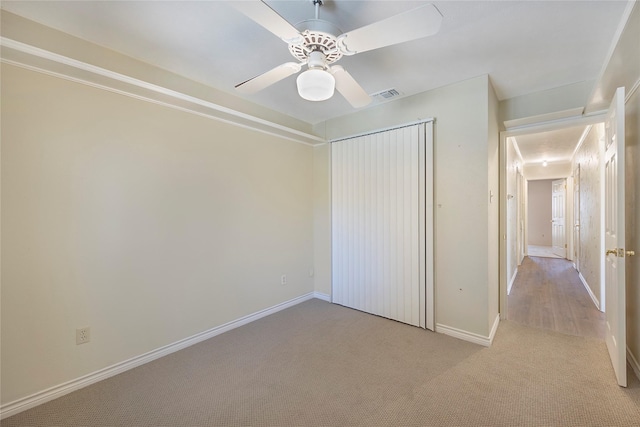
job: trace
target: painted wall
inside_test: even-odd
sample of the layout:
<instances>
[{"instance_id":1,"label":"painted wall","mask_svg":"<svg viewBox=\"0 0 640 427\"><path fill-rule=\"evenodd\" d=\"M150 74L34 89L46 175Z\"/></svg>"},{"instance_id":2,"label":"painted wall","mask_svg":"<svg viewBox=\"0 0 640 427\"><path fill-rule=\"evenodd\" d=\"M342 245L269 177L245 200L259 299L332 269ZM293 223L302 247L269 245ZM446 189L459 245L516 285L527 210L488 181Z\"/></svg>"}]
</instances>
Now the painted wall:
<instances>
[{"instance_id":1,"label":"painted wall","mask_svg":"<svg viewBox=\"0 0 640 427\"><path fill-rule=\"evenodd\" d=\"M552 228L551 224L552 216L552 180L534 180L528 182L528 244L540 246L552 246Z\"/></svg>"},{"instance_id":2,"label":"painted wall","mask_svg":"<svg viewBox=\"0 0 640 427\"><path fill-rule=\"evenodd\" d=\"M506 204L507 226L506 257L507 261L506 270L506 279L510 284L516 273L517 268L520 263L518 256L518 243L517 236L519 224L518 223L518 205L523 203L523 193L518 198L517 175L522 173L522 159L515 148L512 138L507 138L506 145L506 176L505 174L507 199Z\"/></svg>"},{"instance_id":3,"label":"painted wall","mask_svg":"<svg viewBox=\"0 0 640 427\"><path fill-rule=\"evenodd\" d=\"M497 271L497 235L489 237L489 229L493 226L488 214L495 209L489 206L489 192L493 192L497 211L497 140L496 123L492 124L494 111L490 111L490 94L492 90L487 75L363 110L354 114L318 124L317 131L329 139L351 135L431 117L435 118L434 136L435 168L435 252L436 324L487 337L497 313L497 294L498 290ZM460 268L460 258L465 258L465 268ZM494 132L495 143L487 136Z\"/></svg>"},{"instance_id":4,"label":"painted wall","mask_svg":"<svg viewBox=\"0 0 640 427\"><path fill-rule=\"evenodd\" d=\"M608 63L604 65L602 75L591 94L584 112L589 113L607 110L615 92L618 87L625 87L627 95L637 83L640 76L640 49L638 49L638 41L640 37L640 2L629 1L625 12L628 12L628 18L623 28L621 28L620 36L612 52Z\"/></svg>"},{"instance_id":5,"label":"painted wall","mask_svg":"<svg viewBox=\"0 0 640 427\"><path fill-rule=\"evenodd\" d=\"M329 296L331 295L331 234L331 202L330 143L313 147L313 153L314 215L313 219L314 227L313 244L314 242L314 291Z\"/></svg>"},{"instance_id":6,"label":"painted wall","mask_svg":"<svg viewBox=\"0 0 640 427\"><path fill-rule=\"evenodd\" d=\"M54 29L53 29L0 9L0 28L4 37L44 49L51 52L153 84L207 101L244 114L306 133L311 132L311 125L302 121L259 105L224 91L219 90L179 75L132 58ZM228 119L256 126L256 121L242 121L236 116L226 115ZM278 132L277 128L264 126L273 132ZM301 133L296 133L297 138L302 138ZM129 86L125 90L132 90ZM3 56L7 51L3 50ZM65 71L62 66L61 71Z\"/></svg>"},{"instance_id":7,"label":"painted wall","mask_svg":"<svg viewBox=\"0 0 640 427\"><path fill-rule=\"evenodd\" d=\"M525 118L584 107L595 82L593 81L583 81L563 86L507 99L500 102L500 119L503 121Z\"/></svg>"},{"instance_id":8,"label":"painted wall","mask_svg":"<svg viewBox=\"0 0 640 427\"><path fill-rule=\"evenodd\" d=\"M3 404L114 364L313 291L313 280L308 273L313 264L314 212L313 147L50 76L2 64L2 212L1 388ZM91 327L91 342L79 346L75 345L75 328ZM282 273L288 276L287 286L279 284Z\"/></svg>"},{"instance_id":9,"label":"painted wall","mask_svg":"<svg viewBox=\"0 0 640 427\"><path fill-rule=\"evenodd\" d=\"M604 128L603 124L593 125L574 157L574 168L580 165L580 180L579 184L580 192L579 208L580 226L579 233L580 239L579 268L583 279L588 285L599 304L601 292L601 258L602 254L601 241L601 168L603 136Z\"/></svg>"},{"instance_id":10,"label":"painted wall","mask_svg":"<svg viewBox=\"0 0 640 427\"><path fill-rule=\"evenodd\" d=\"M499 135L499 102L490 79L488 79L488 130L487 134L488 156L488 187L490 196L488 206L488 235L487 252L489 265L488 270L487 290L488 294L488 325L493 325L499 312L499 255L500 235L499 210L500 212L499 194L500 182L499 184L500 170L499 147L500 140Z\"/></svg>"}]
</instances>

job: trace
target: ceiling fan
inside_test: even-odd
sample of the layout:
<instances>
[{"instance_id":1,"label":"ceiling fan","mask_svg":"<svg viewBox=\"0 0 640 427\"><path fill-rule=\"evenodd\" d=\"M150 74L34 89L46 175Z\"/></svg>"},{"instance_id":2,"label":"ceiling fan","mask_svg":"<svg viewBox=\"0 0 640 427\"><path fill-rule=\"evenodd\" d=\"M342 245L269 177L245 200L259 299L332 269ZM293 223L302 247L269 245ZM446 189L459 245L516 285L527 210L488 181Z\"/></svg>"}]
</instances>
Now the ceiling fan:
<instances>
[{"instance_id":1,"label":"ceiling fan","mask_svg":"<svg viewBox=\"0 0 640 427\"><path fill-rule=\"evenodd\" d=\"M341 65L332 65L344 55L351 55L413 40L435 34L440 28L442 16L436 7L431 4L426 4L419 7L345 33L341 31L332 23L319 19L319 7L323 4L323 0L310 0L315 7L315 19L306 20L294 26L283 18L262 0L233 2L238 10L283 40L288 46L290 52L299 62L287 62L235 86L239 92L249 94L257 92L289 76L300 72L305 64L309 68L297 77L298 94L304 99L312 101L321 101L331 98L336 88L355 109L371 103L371 97Z\"/></svg>"}]
</instances>

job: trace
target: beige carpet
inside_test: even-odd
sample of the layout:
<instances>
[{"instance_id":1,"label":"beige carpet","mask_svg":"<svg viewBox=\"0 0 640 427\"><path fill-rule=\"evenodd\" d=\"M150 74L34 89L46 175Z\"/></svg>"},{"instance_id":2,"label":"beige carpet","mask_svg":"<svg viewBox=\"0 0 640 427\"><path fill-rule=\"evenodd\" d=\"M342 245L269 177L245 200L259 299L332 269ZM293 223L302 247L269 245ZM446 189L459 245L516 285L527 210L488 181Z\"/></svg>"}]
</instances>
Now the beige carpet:
<instances>
[{"instance_id":1,"label":"beige carpet","mask_svg":"<svg viewBox=\"0 0 640 427\"><path fill-rule=\"evenodd\" d=\"M640 426L640 384L631 373L628 389L617 387L604 343L599 340L572 336L526 327L510 322L501 322L494 345L488 349L445 336L320 301L312 300L4 420L2 426L338 426L448 426Z\"/></svg>"}]
</instances>

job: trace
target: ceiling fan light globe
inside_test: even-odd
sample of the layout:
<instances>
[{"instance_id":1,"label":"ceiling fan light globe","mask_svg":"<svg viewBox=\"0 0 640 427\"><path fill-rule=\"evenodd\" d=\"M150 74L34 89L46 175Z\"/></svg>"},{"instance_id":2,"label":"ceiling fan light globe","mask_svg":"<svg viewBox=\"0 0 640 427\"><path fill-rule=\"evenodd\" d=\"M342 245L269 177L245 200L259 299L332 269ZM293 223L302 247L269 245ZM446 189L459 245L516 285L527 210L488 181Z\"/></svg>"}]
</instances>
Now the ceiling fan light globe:
<instances>
[{"instance_id":1,"label":"ceiling fan light globe","mask_svg":"<svg viewBox=\"0 0 640 427\"><path fill-rule=\"evenodd\" d=\"M297 82L298 93L303 99L311 101L323 101L332 97L335 89L335 78L327 71L320 69L310 69L298 75Z\"/></svg>"}]
</instances>

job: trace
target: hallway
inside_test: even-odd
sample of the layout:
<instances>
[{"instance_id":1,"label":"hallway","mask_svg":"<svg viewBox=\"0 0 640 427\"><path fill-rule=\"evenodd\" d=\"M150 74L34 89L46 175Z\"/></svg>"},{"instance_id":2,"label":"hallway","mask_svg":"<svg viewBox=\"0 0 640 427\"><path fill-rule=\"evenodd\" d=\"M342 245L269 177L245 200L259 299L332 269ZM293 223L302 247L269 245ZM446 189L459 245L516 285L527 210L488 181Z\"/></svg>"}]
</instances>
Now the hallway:
<instances>
[{"instance_id":1,"label":"hallway","mask_svg":"<svg viewBox=\"0 0 640 427\"><path fill-rule=\"evenodd\" d=\"M588 293L584 287L570 261L559 259L537 257L526 257L518 269L518 273L508 299L508 320L532 327L551 330L571 335L604 339L605 329L605 315L596 308Z\"/></svg>"}]
</instances>

